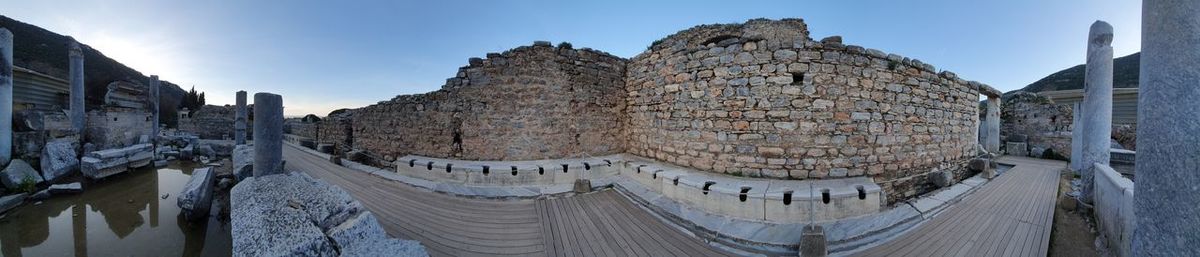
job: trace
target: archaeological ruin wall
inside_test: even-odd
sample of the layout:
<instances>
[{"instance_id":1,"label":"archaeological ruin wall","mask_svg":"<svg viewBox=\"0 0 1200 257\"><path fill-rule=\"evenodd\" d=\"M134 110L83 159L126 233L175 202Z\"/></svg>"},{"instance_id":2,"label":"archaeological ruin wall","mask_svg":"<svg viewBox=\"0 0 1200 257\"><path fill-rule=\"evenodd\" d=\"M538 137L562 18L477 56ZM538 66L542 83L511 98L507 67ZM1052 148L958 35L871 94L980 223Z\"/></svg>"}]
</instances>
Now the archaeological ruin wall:
<instances>
[{"instance_id":1,"label":"archaeological ruin wall","mask_svg":"<svg viewBox=\"0 0 1200 257\"><path fill-rule=\"evenodd\" d=\"M344 151L349 150L353 144L353 114L354 110L348 109L340 109L332 112L318 124L317 131L318 136L316 139L318 143L331 144Z\"/></svg>"},{"instance_id":2,"label":"archaeological ruin wall","mask_svg":"<svg viewBox=\"0 0 1200 257\"><path fill-rule=\"evenodd\" d=\"M196 135L203 139L233 139L235 126L234 126L236 106L228 105L219 106L213 105L205 105L197 110L193 110L189 111L185 109L179 112L180 117L178 121L178 130ZM253 127L251 122L247 122L247 131L252 131ZM252 133L246 133L247 140L252 140ZM248 121L252 120L252 115L249 116ZM252 104L247 106L252 109Z\"/></svg>"},{"instance_id":3,"label":"archaeological ruin wall","mask_svg":"<svg viewBox=\"0 0 1200 257\"><path fill-rule=\"evenodd\" d=\"M809 39L806 25L799 18L779 21L752 20L744 24L698 26L667 37L631 60L627 68L629 153L683 166L740 176L756 176L785 179L815 179L871 176L890 194L889 199L903 199L920 193L927 182L925 174L938 169L959 170L973 153L976 106L980 94L974 86L950 73L938 73L931 65L872 49L842 44L837 36L819 42Z\"/></svg>"},{"instance_id":4,"label":"archaeological ruin wall","mask_svg":"<svg viewBox=\"0 0 1200 257\"><path fill-rule=\"evenodd\" d=\"M601 52L540 42L483 58L474 58L437 92L402 96L354 110L349 138L333 137L320 142L352 142L352 146L388 163L408 154L447 159L508 161L575 158L627 153L700 170L731 175L780 179L873 178L893 203L933 189L928 174L942 170L953 174L955 181L970 176L963 167L976 152L980 93L999 95L993 89L910 58L842 43L838 36L814 42L801 19L768 20L760 19L738 24L696 26L657 41L645 52L627 60ZM339 129L333 122L323 122L321 131Z\"/></svg>"},{"instance_id":5,"label":"archaeological ruin wall","mask_svg":"<svg viewBox=\"0 0 1200 257\"><path fill-rule=\"evenodd\" d=\"M408 154L470 160L530 160L596 156L624 152L621 132L624 107L624 59L589 49L573 49L568 43L553 47L547 42L539 42L531 46L520 47L501 53L488 54L487 58L474 58L438 91L415 95L402 95L390 100L356 110L353 121L354 145L390 161Z\"/></svg>"}]
</instances>

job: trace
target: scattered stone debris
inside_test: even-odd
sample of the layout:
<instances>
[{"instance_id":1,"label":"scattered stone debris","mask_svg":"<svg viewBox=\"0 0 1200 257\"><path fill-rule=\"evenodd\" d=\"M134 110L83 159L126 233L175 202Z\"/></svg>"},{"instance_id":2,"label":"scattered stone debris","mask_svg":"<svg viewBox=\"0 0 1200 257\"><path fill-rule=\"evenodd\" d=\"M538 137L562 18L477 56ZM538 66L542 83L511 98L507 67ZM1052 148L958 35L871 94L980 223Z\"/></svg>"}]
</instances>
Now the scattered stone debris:
<instances>
[{"instance_id":1,"label":"scattered stone debris","mask_svg":"<svg viewBox=\"0 0 1200 257\"><path fill-rule=\"evenodd\" d=\"M58 184L52 185L48 188L49 192L55 195L64 194L70 194L79 193L83 191L82 187L80 182L73 182L75 183L62 184Z\"/></svg>"},{"instance_id":2,"label":"scattered stone debris","mask_svg":"<svg viewBox=\"0 0 1200 257\"><path fill-rule=\"evenodd\" d=\"M338 255L345 256L428 256L425 248L415 241L387 238L374 216L343 190L312 178L302 173L286 173L247 178L236 185L231 191L233 250L233 256L334 256Z\"/></svg>"},{"instance_id":3,"label":"scattered stone debris","mask_svg":"<svg viewBox=\"0 0 1200 257\"><path fill-rule=\"evenodd\" d=\"M98 179L120 173L130 169L143 167L151 164L154 155L152 145L148 144L137 144L129 147L95 151L86 154L82 161L81 169L83 174L89 178L94 179Z\"/></svg>"},{"instance_id":4,"label":"scattered stone debris","mask_svg":"<svg viewBox=\"0 0 1200 257\"><path fill-rule=\"evenodd\" d=\"M44 178L48 181L54 181L78 169L79 165L79 159L75 151L73 143L67 140L56 140L47 142L43 149L42 156L40 160L40 164Z\"/></svg>"},{"instance_id":5,"label":"scattered stone debris","mask_svg":"<svg viewBox=\"0 0 1200 257\"><path fill-rule=\"evenodd\" d=\"M241 181L248 177L252 176L254 157L254 149L252 145L237 145L234 151L232 159L233 167L232 172L237 180Z\"/></svg>"},{"instance_id":6,"label":"scattered stone debris","mask_svg":"<svg viewBox=\"0 0 1200 257\"><path fill-rule=\"evenodd\" d=\"M13 208L20 205L24 201L27 196L27 193L20 193L16 194L0 197L0 213L5 213Z\"/></svg>"}]
</instances>

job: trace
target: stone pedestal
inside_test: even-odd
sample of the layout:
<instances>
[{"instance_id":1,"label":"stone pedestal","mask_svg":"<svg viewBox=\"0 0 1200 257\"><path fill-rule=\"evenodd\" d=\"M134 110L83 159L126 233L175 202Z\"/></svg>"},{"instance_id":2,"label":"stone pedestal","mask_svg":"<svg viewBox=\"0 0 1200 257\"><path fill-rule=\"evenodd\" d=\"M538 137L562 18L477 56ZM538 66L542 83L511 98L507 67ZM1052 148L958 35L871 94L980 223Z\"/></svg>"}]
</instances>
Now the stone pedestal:
<instances>
[{"instance_id":1,"label":"stone pedestal","mask_svg":"<svg viewBox=\"0 0 1200 257\"><path fill-rule=\"evenodd\" d=\"M235 144L240 145L246 143L247 116L246 97L246 91L236 91L236 107L235 112L234 135Z\"/></svg>"},{"instance_id":2,"label":"stone pedestal","mask_svg":"<svg viewBox=\"0 0 1200 257\"><path fill-rule=\"evenodd\" d=\"M1093 203L1094 172L1092 163L1109 164L1112 115L1112 106L1113 50L1111 46L1113 30L1110 25L1102 21L1097 21L1091 26L1088 41L1087 63L1085 73L1084 97L1082 107L1084 114L1082 118L1082 136L1081 145L1083 150L1081 154L1083 172L1081 174L1082 181L1081 198L1088 204Z\"/></svg>"},{"instance_id":3,"label":"stone pedestal","mask_svg":"<svg viewBox=\"0 0 1200 257\"><path fill-rule=\"evenodd\" d=\"M152 128L150 137L151 143L157 144L160 126L160 110L159 106L160 98L160 82L157 75L153 75L150 77L149 90L150 92L149 101L151 109L150 111L152 116Z\"/></svg>"},{"instance_id":4,"label":"stone pedestal","mask_svg":"<svg viewBox=\"0 0 1200 257\"><path fill-rule=\"evenodd\" d=\"M1144 0L1142 15L1142 44L1137 142L1135 191L1133 204L1135 220L1132 253L1171 256L1200 256L1200 161L1200 95L1200 1L1186 0Z\"/></svg>"},{"instance_id":5,"label":"stone pedestal","mask_svg":"<svg viewBox=\"0 0 1200 257\"><path fill-rule=\"evenodd\" d=\"M69 116L72 126L80 136L79 137L82 143L86 118L85 103L84 58L82 49L79 44L72 39L69 48L69 78L70 82L69 103Z\"/></svg>"},{"instance_id":6,"label":"stone pedestal","mask_svg":"<svg viewBox=\"0 0 1200 257\"><path fill-rule=\"evenodd\" d=\"M804 227L799 248L799 256L804 257L823 257L828 255L826 237L823 230L823 227L815 225L808 225Z\"/></svg>"},{"instance_id":7,"label":"stone pedestal","mask_svg":"<svg viewBox=\"0 0 1200 257\"><path fill-rule=\"evenodd\" d=\"M586 179L577 179L574 184L573 191L576 193L584 193L591 192L592 188L592 186L590 180Z\"/></svg>"},{"instance_id":8,"label":"stone pedestal","mask_svg":"<svg viewBox=\"0 0 1200 257\"><path fill-rule=\"evenodd\" d=\"M283 108L281 96L268 93L255 93L254 98L254 140L254 153L253 176L257 177L272 174L283 173L282 154L283 132Z\"/></svg>"},{"instance_id":9,"label":"stone pedestal","mask_svg":"<svg viewBox=\"0 0 1200 257\"><path fill-rule=\"evenodd\" d=\"M984 143L985 148L988 152L995 153L999 152L1000 148L1000 96L993 96L989 95L986 101L986 113L984 125L986 129L986 133Z\"/></svg>"},{"instance_id":10,"label":"stone pedestal","mask_svg":"<svg viewBox=\"0 0 1200 257\"><path fill-rule=\"evenodd\" d=\"M12 141L13 89L13 34L8 30L0 27L0 106L4 107L0 109L0 165L7 165L11 159L12 153Z\"/></svg>"}]
</instances>

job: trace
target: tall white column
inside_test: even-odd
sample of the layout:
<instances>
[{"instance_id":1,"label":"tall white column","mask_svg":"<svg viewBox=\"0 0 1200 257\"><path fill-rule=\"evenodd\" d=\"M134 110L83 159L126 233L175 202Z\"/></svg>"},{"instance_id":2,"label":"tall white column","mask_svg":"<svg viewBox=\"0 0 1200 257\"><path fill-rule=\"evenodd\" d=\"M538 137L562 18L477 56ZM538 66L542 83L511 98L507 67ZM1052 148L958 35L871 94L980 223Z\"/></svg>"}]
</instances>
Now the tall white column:
<instances>
[{"instance_id":1,"label":"tall white column","mask_svg":"<svg viewBox=\"0 0 1200 257\"><path fill-rule=\"evenodd\" d=\"M7 166L12 156L12 143L13 87L13 36L11 32L4 28L0 28L0 110L0 141L0 167Z\"/></svg>"},{"instance_id":2,"label":"tall white column","mask_svg":"<svg viewBox=\"0 0 1200 257\"><path fill-rule=\"evenodd\" d=\"M86 132L84 129L86 119L85 100L84 61L84 57L82 49L78 43L72 39L69 48L69 73L70 83L69 102L70 116L72 127L76 129L79 134L81 146Z\"/></svg>"},{"instance_id":3,"label":"tall white column","mask_svg":"<svg viewBox=\"0 0 1200 257\"><path fill-rule=\"evenodd\" d=\"M1111 46L1113 35L1113 29L1107 22L1097 21L1091 25L1088 39L1087 58L1085 73L1084 96L1082 107L1084 110L1081 146L1083 151L1081 156L1083 168L1082 176L1081 197L1085 203L1093 203L1094 172L1094 163L1109 165L1111 143L1112 109L1113 50Z\"/></svg>"},{"instance_id":4,"label":"tall white column","mask_svg":"<svg viewBox=\"0 0 1200 257\"><path fill-rule=\"evenodd\" d=\"M1200 37L1200 0L1143 0L1142 27L1137 143L1135 191L1133 204L1135 224L1131 251L1137 254L1169 256L1200 256L1200 101Z\"/></svg>"},{"instance_id":5,"label":"tall white column","mask_svg":"<svg viewBox=\"0 0 1200 257\"><path fill-rule=\"evenodd\" d=\"M993 96L989 95L986 101L986 110L985 125L987 132L984 143L986 151L993 153L998 153L1000 148L1000 96Z\"/></svg>"}]
</instances>

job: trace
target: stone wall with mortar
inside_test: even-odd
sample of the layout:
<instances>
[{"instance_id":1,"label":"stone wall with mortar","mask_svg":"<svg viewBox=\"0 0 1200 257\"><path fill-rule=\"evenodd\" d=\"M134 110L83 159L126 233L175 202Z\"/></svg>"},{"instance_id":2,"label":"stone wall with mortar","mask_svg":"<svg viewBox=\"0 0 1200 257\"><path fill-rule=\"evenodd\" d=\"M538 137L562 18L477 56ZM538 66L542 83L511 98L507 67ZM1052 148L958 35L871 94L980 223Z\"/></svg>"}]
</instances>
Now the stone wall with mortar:
<instances>
[{"instance_id":1,"label":"stone wall with mortar","mask_svg":"<svg viewBox=\"0 0 1200 257\"><path fill-rule=\"evenodd\" d=\"M1071 135L1073 124L1073 111L1071 106L1056 103L1051 99L1037 94L1026 92L1019 92L1005 97L1001 115L1002 122L1001 131L1002 140L1014 135L1026 135L1028 150L1031 156L1041 158L1045 154L1045 150L1052 150L1057 156L1071 157Z\"/></svg>"},{"instance_id":2,"label":"stone wall with mortar","mask_svg":"<svg viewBox=\"0 0 1200 257\"><path fill-rule=\"evenodd\" d=\"M904 199L928 190L926 174L937 169L959 170L973 153L978 84L958 79L953 73L936 71L933 67L920 61L857 46L843 45L837 36L818 42L810 39L805 23L800 19L768 20L760 19L741 24L699 26L682 31L656 42L650 49L630 60L626 78L629 152L662 161L726 174L787 179L815 179L870 176L889 193L889 200Z\"/></svg>"},{"instance_id":3,"label":"stone wall with mortar","mask_svg":"<svg viewBox=\"0 0 1200 257\"><path fill-rule=\"evenodd\" d=\"M589 49L573 49L568 43L553 47L547 42L538 42L531 46L523 46L501 53L488 54L486 59L474 58L438 91L415 95L402 95L390 100L356 110L353 121L354 145L390 161L407 154L470 160L531 160L597 156L624 152L624 141L621 133L624 102L625 59Z\"/></svg>"},{"instance_id":4,"label":"stone wall with mortar","mask_svg":"<svg viewBox=\"0 0 1200 257\"><path fill-rule=\"evenodd\" d=\"M353 114L354 110L344 109L332 112L320 122L317 129L317 143L334 144L342 150L349 150L353 143Z\"/></svg>"},{"instance_id":5,"label":"stone wall with mortar","mask_svg":"<svg viewBox=\"0 0 1200 257\"><path fill-rule=\"evenodd\" d=\"M233 139L236 106L228 105L219 106L213 105L206 105L197 110L193 110L188 114L182 114L178 122L178 130L196 135L203 139ZM252 116L249 110L247 124L247 130L246 140L252 140L253 134ZM248 110L252 109L252 105L247 105Z\"/></svg>"},{"instance_id":6,"label":"stone wall with mortar","mask_svg":"<svg viewBox=\"0 0 1200 257\"><path fill-rule=\"evenodd\" d=\"M136 144L142 135L151 135L152 128L149 121L151 114L143 109L138 109L114 107L106 107L100 110L88 110L86 122L85 142L93 143L97 149L107 149L124 147Z\"/></svg>"}]
</instances>

